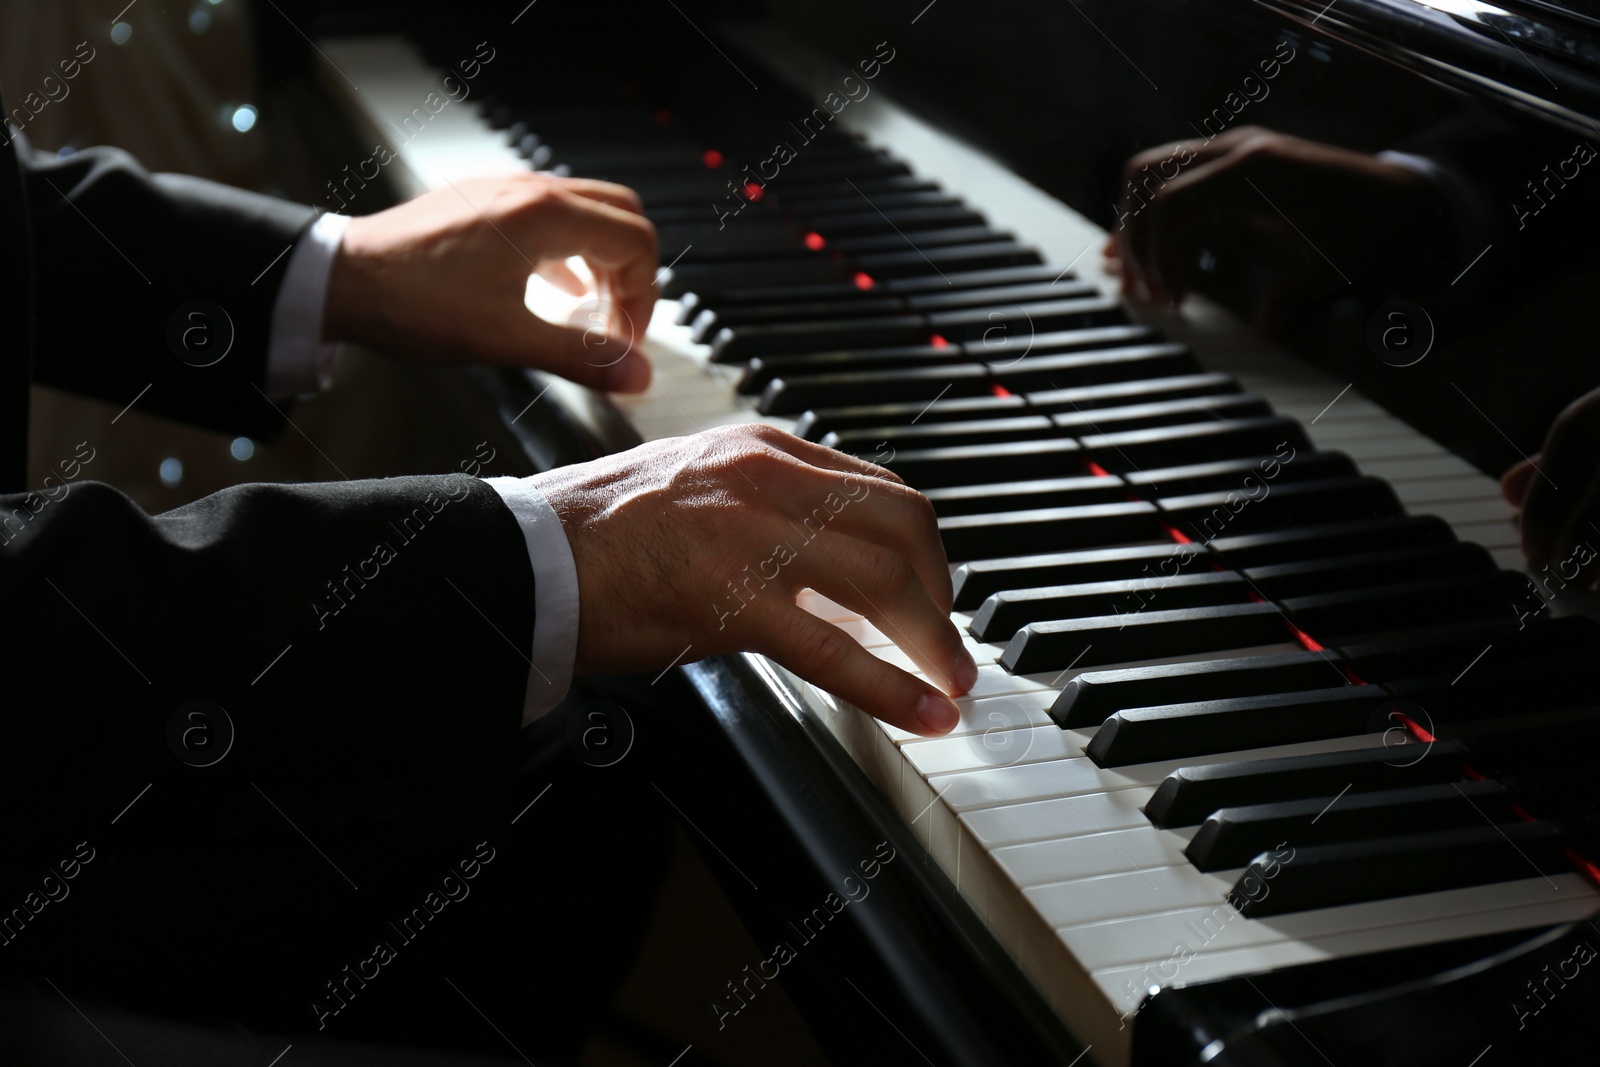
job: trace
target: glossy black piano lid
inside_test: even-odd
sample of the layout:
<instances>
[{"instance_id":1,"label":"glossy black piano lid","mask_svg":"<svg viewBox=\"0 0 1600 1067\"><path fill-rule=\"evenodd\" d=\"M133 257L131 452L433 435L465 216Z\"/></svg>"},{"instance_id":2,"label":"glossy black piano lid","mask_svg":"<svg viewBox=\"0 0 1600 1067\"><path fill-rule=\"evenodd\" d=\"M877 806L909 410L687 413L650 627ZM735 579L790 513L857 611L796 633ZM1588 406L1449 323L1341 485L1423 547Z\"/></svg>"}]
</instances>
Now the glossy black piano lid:
<instances>
[{"instance_id":1,"label":"glossy black piano lid","mask_svg":"<svg viewBox=\"0 0 1600 1067\"><path fill-rule=\"evenodd\" d=\"M924 3L778 0L772 6L799 35L842 61L883 39L897 47L891 90L1108 229L1115 229L1124 162L1144 149L1180 139L1196 149L1212 134L1251 125L1367 153L1396 149L1447 161L1483 184L1484 226L1385 251L1385 260L1405 270L1362 270L1338 237L1371 222L1333 195L1322 218L1289 210L1292 187L1266 179L1257 184L1332 261L1303 245L1295 252L1218 222L1211 269L1197 287L1494 476L1538 450L1552 419L1567 403L1600 383L1600 364L1588 357L1600 323L1600 303L1590 298L1600 280L1600 174L1571 160L1579 142L1600 144L1600 34L1584 22L1597 8L1581 0L1504 3L1505 16L1457 17L1412 0L1001 0ZM1423 307L1436 331L1432 349L1420 363L1399 369L1378 359L1366 336L1372 312L1395 298ZM1309 283L1298 293L1273 292L1286 269L1301 272ZM1542 210L1518 215L1539 205L1524 184L1550 181ZM1559 189L1545 166L1578 174Z\"/></svg>"}]
</instances>

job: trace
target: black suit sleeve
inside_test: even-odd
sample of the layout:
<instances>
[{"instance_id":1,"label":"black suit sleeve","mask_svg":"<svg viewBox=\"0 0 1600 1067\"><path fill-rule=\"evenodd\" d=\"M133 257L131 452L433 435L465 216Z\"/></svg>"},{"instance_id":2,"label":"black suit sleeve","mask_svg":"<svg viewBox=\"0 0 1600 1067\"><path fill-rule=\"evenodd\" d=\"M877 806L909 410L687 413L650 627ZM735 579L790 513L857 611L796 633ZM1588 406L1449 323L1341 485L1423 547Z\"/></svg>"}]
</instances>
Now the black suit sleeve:
<instances>
[{"instance_id":1,"label":"black suit sleeve","mask_svg":"<svg viewBox=\"0 0 1600 1067\"><path fill-rule=\"evenodd\" d=\"M493 488L459 473L336 484L239 486L152 518L107 485L72 481L55 496L0 496L0 602L10 618L0 650L0 799L17 817L7 835L0 919L82 841L110 856L175 841L214 845L247 822L293 836L283 817L316 830L314 840L355 884L374 872L343 856L424 855L435 827L441 855L463 847L466 823L505 779L521 722L533 628L533 576L521 529ZM222 708L233 728L231 748L214 766L197 766L182 753L223 739L218 723L183 717L178 709L197 699ZM0 939L46 943L36 932L5 929ZM120 822L111 821L148 784L150 791ZM308 868L341 885L308 849ZM397 805L415 817L387 823ZM354 811L329 822L329 810Z\"/></svg>"},{"instance_id":2,"label":"black suit sleeve","mask_svg":"<svg viewBox=\"0 0 1600 1067\"><path fill-rule=\"evenodd\" d=\"M281 413L262 393L272 307L289 258L285 253L314 219L310 208L182 175L150 175L124 152L111 148L87 149L63 159L31 149L19 135L17 149L32 228L36 277L34 380L123 405L148 388L138 407L212 429L269 437L282 427ZM178 357L168 340L168 325L181 306L199 299L221 307L232 324L232 348L217 364L196 368ZM222 328L213 322L212 336L220 339Z\"/></svg>"}]
</instances>

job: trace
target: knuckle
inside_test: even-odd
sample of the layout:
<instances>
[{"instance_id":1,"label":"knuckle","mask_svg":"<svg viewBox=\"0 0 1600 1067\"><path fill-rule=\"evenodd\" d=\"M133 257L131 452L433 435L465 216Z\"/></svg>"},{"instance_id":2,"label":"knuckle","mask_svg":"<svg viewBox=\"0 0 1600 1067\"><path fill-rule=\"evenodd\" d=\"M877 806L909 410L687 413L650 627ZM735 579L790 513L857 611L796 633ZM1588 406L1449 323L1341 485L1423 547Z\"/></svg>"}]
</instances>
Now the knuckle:
<instances>
[{"instance_id":1,"label":"knuckle","mask_svg":"<svg viewBox=\"0 0 1600 1067\"><path fill-rule=\"evenodd\" d=\"M803 661L819 672L830 673L843 668L853 652L853 639L833 626L825 625L810 628L797 642L797 650Z\"/></svg>"}]
</instances>

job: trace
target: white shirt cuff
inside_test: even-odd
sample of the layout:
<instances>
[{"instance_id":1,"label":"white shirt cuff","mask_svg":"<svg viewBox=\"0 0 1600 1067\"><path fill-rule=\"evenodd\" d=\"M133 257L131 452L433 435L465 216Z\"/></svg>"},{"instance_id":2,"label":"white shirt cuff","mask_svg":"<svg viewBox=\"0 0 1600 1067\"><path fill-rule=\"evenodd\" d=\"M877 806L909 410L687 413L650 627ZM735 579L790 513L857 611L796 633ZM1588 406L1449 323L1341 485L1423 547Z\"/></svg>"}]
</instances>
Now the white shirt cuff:
<instances>
[{"instance_id":1,"label":"white shirt cuff","mask_svg":"<svg viewBox=\"0 0 1600 1067\"><path fill-rule=\"evenodd\" d=\"M549 711L566 695L573 679L579 623L579 594L575 561L560 518L544 496L527 478L497 477L485 481L498 492L522 528L534 577L535 622L531 664L525 698L523 722L525 726Z\"/></svg>"},{"instance_id":2,"label":"white shirt cuff","mask_svg":"<svg viewBox=\"0 0 1600 1067\"><path fill-rule=\"evenodd\" d=\"M278 399L316 392L325 385L339 346L321 341L322 321L329 275L345 229L351 217L329 213L319 216L295 244L273 307L266 372L267 394Z\"/></svg>"}]
</instances>

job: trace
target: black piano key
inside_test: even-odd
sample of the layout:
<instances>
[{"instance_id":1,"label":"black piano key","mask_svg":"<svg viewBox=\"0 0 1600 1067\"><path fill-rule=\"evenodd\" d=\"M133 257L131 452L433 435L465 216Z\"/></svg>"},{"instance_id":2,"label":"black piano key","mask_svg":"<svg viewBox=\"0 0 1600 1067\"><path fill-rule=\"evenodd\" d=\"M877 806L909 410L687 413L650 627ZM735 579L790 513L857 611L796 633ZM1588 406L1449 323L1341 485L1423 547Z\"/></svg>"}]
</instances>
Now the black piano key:
<instances>
[{"instance_id":1,"label":"black piano key","mask_svg":"<svg viewBox=\"0 0 1600 1067\"><path fill-rule=\"evenodd\" d=\"M997 231L987 226L971 226L958 228L923 230L917 233L914 240L889 228L890 232L827 241L822 250L855 258L863 255L899 251L906 248L935 249L978 244L992 245L998 242L1015 241L1013 234Z\"/></svg>"},{"instance_id":2,"label":"black piano key","mask_svg":"<svg viewBox=\"0 0 1600 1067\"><path fill-rule=\"evenodd\" d=\"M812 231L818 233L830 243L853 236L899 231L906 233L916 233L923 230L986 226L986 221L982 215L960 202L946 204L905 207L888 207L836 213L809 212L805 220Z\"/></svg>"},{"instance_id":3,"label":"black piano key","mask_svg":"<svg viewBox=\"0 0 1600 1067\"><path fill-rule=\"evenodd\" d=\"M754 274L767 284L812 284L847 281L853 272L845 261L819 257L812 259L765 263L757 273L744 264L678 264L662 269L657 279L658 295L668 299L675 299L690 291L714 290L749 281Z\"/></svg>"},{"instance_id":4,"label":"black piano key","mask_svg":"<svg viewBox=\"0 0 1600 1067\"><path fill-rule=\"evenodd\" d=\"M1075 341L1079 335L1068 331L1064 334L1041 335L1027 352L1015 349L1004 359L996 359L993 349L981 342L968 342L962 346L971 358L986 361L995 383L1014 393L1029 393L1142 379L1192 374L1202 370L1192 352L1178 344L1134 345L1103 351L1057 353L1054 347L1058 343Z\"/></svg>"},{"instance_id":5,"label":"black piano key","mask_svg":"<svg viewBox=\"0 0 1600 1067\"><path fill-rule=\"evenodd\" d=\"M746 366L736 388L739 394L759 396L771 381L779 378L789 381L820 374L865 372L973 362L958 347L950 345L915 344L909 345L826 353L780 355L768 357L754 357ZM891 418L880 421L892 423L902 421Z\"/></svg>"},{"instance_id":6,"label":"black piano key","mask_svg":"<svg viewBox=\"0 0 1600 1067\"><path fill-rule=\"evenodd\" d=\"M995 242L987 244L956 246L948 248L933 248L926 251L888 252L855 257L856 269L872 277L888 279L938 274L942 271L974 271L992 268L1023 266L1041 263L1042 259L1035 250L1009 242Z\"/></svg>"},{"instance_id":7,"label":"black piano key","mask_svg":"<svg viewBox=\"0 0 1600 1067\"><path fill-rule=\"evenodd\" d=\"M965 309L1034 304L1070 300L1099 298L1099 290L1090 283L1076 281L1063 281L998 287L981 290L953 291L934 291L917 294L907 294L903 298L910 309L928 313Z\"/></svg>"},{"instance_id":8,"label":"black piano key","mask_svg":"<svg viewBox=\"0 0 1600 1067\"><path fill-rule=\"evenodd\" d=\"M1584 707L1600 692L1600 671L1593 663L1549 660L1531 665L1534 669L1507 671L1473 665L1470 684L1454 685L1457 673L1395 680L1384 685L1396 696L1417 705L1422 727L1431 731L1447 730L1466 723ZM1536 677L1537 685L1528 684Z\"/></svg>"},{"instance_id":9,"label":"black piano key","mask_svg":"<svg viewBox=\"0 0 1600 1067\"><path fill-rule=\"evenodd\" d=\"M1205 819L1184 852L1197 869L1208 872L1247 866L1255 856L1290 841L1296 849L1312 845L1362 840L1483 825L1485 818L1501 823L1516 820L1514 795L1507 786L1494 780L1444 783L1221 809Z\"/></svg>"},{"instance_id":10,"label":"black piano key","mask_svg":"<svg viewBox=\"0 0 1600 1067\"><path fill-rule=\"evenodd\" d=\"M1026 478L1050 478L1084 473L1077 444L1062 438L1037 441L901 452L879 463L902 477L908 485L918 489L970 484L992 475L997 468L1006 470L1008 476Z\"/></svg>"},{"instance_id":11,"label":"black piano key","mask_svg":"<svg viewBox=\"0 0 1600 1067\"><path fill-rule=\"evenodd\" d=\"M1078 667L1090 667L1275 644L1291 637L1277 608L1268 602L1237 605L1140 612L1136 615L1064 620L1030 624L1013 637L998 662L1010 672L1024 674Z\"/></svg>"},{"instance_id":12,"label":"black piano key","mask_svg":"<svg viewBox=\"0 0 1600 1067\"><path fill-rule=\"evenodd\" d=\"M1052 266L1040 265L1013 267L886 280L865 278L819 285L775 286L753 285L715 291L684 293L677 323L685 326L707 308L718 311L749 306L850 299L852 294L906 296L927 293L975 290L1050 281L1057 275Z\"/></svg>"},{"instance_id":13,"label":"black piano key","mask_svg":"<svg viewBox=\"0 0 1600 1067\"><path fill-rule=\"evenodd\" d=\"M1514 821L1357 842L1297 847L1288 861L1262 856L1250 864L1228 898L1245 918L1258 918L1307 910L1570 872L1561 831L1553 823Z\"/></svg>"},{"instance_id":14,"label":"black piano key","mask_svg":"<svg viewBox=\"0 0 1600 1067\"><path fill-rule=\"evenodd\" d=\"M1447 523L1434 516L1398 516L1386 518L1349 521L1263 533L1222 536L1211 541L1208 546L1228 567L1239 569L1366 551L1415 545L1449 543L1457 539Z\"/></svg>"},{"instance_id":15,"label":"black piano key","mask_svg":"<svg viewBox=\"0 0 1600 1067\"><path fill-rule=\"evenodd\" d=\"M1391 697L1381 686L1348 684L1314 690L1193 702L1119 711L1106 719L1087 747L1086 754L1101 766L1122 766L1356 735L1367 731L1379 706Z\"/></svg>"},{"instance_id":16,"label":"black piano key","mask_svg":"<svg viewBox=\"0 0 1600 1067\"><path fill-rule=\"evenodd\" d=\"M927 410L926 405L912 402L812 409L799 419L795 433L809 440L820 440L826 433L871 425L906 424L923 417L947 420L958 418L983 418L1008 414L1027 406L1033 407L1034 394L1029 394L1027 400L1013 394L1002 397L969 398L953 409L943 400L937 409ZM1111 383L1058 391L1077 395L1074 402L1082 409L1123 406L1121 401L1180 399L1217 388L1226 388L1232 380L1224 375L1180 375L1172 377Z\"/></svg>"},{"instance_id":17,"label":"black piano key","mask_svg":"<svg viewBox=\"0 0 1600 1067\"><path fill-rule=\"evenodd\" d=\"M1276 600L1356 588L1364 588L1411 580L1491 573L1497 569L1492 557L1478 545L1458 542L1452 544L1430 545L1356 554L1248 569L1244 572L1260 595Z\"/></svg>"},{"instance_id":18,"label":"black piano key","mask_svg":"<svg viewBox=\"0 0 1600 1067\"><path fill-rule=\"evenodd\" d=\"M1165 466L1281 451L1285 448L1310 449L1303 430L1295 420L1279 417L1266 417L1205 424L1191 424L1079 437L1080 441L1095 462L1116 473Z\"/></svg>"},{"instance_id":19,"label":"black piano key","mask_svg":"<svg viewBox=\"0 0 1600 1067\"><path fill-rule=\"evenodd\" d=\"M1042 408L1031 399L1041 394L1029 394L1035 410L1048 411L1059 432L1074 436L1178 425L1222 419L1239 419L1271 415L1271 408L1263 398L1244 393L1228 393L1083 410L1070 406L1048 405Z\"/></svg>"},{"instance_id":20,"label":"black piano key","mask_svg":"<svg viewBox=\"0 0 1600 1067\"><path fill-rule=\"evenodd\" d=\"M752 358L738 389L748 395L756 395L767 381L780 377L787 379L815 375L959 362L983 362L981 354L975 355L966 346L922 344L895 347L797 353ZM1079 349L1106 349L1147 343L1155 337L1151 330L1142 326L1118 325L1057 333L1048 350L1053 354ZM891 418L878 419L877 423L908 421L917 413L914 408L905 419Z\"/></svg>"},{"instance_id":21,"label":"black piano key","mask_svg":"<svg viewBox=\"0 0 1600 1067\"><path fill-rule=\"evenodd\" d=\"M945 517L1007 511L1118 502L1130 499L1127 489L1120 479L1086 475L1082 476L1017 482L991 483L928 489L923 492L933 505L937 516Z\"/></svg>"},{"instance_id":22,"label":"black piano key","mask_svg":"<svg viewBox=\"0 0 1600 1067\"><path fill-rule=\"evenodd\" d=\"M1020 414L1011 417L979 420L927 421L912 425L888 425L831 432L822 439L822 445L853 453L879 442L899 450L1029 440L1058 436L1050 420L1043 416Z\"/></svg>"},{"instance_id":23,"label":"black piano key","mask_svg":"<svg viewBox=\"0 0 1600 1067\"><path fill-rule=\"evenodd\" d=\"M1480 665L1533 672L1542 664L1553 661L1575 662L1600 659L1600 623L1580 616L1545 620L1520 628L1508 620L1458 622L1384 640L1344 646L1341 651L1361 677L1375 681L1439 674L1457 674Z\"/></svg>"},{"instance_id":24,"label":"black piano key","mask_svg":"<svg viewBox=\"0 0 1600 1067\"><path fill-rule=\"evenodd\" d=\"M903 369L803 376L792 380L780 378L769 381L758 404L758 410L768 415L791 415L848 398L864 403L893 401L911 402L920 400L926 408L935 401L992 394L993 384L983 367L974 363L954 364Z\"/></svg>"},{"instance_id":25,"label":"black piano key","mask_svg":"<svg viewBox=\"0 0 1600 1067\"><path fill-rule=\"evenodd\" d=\"M1120 710L1202 700L1252 696L1316 688L1336 683L1344 677L1341 658L1334 651L1308 651L1136 667L1081 673L1068 682L1049 710L1054 720L1064 728L1095 727Z\"/></svg>"},{"instance_id":26,"label":"black piano key","mask_svg":"<svg viewBox=\"0 0 1600 1067\"><path fill-rule=\"evenodd\" d=\"M1242 386L1230 375L1213 372L1184 374L1062 389L1045 390L1026 394L1030 404L1038 410L1052 412L1081 411L1168 401L1197 397L1242 393Z\"/></svg>"},{"instance_id":27,"label":"black piano key","mask_svg":"<svg viewBox=\"0 0 1600 1067\"><path fill-rule=\"evenodd\" d=\"M1144 496L1178 495L1247 488L1256 493L1264 485L1355 476L1359 473L1352 459L1340 452L1300 452L1291 464L1285 465L1269 455L1128 472L1124 478ZM1273 472L1271 478L1264 475L1269 469Z\"/></svg>"},{"instance_id":28,"label":"black piano key","mask_svg":"<svg viewBox=\"0 0 1600 1067\"><path fill-rule=\"evenodd\" d=\"M1382 633L1438 623L1458 622L1467 619L1513 618L1518 576L1510 572L1422 580L1286 599L1282 607L1301 629L1323 642L1342 641L1354 635Z\"/></svg>"},{"instance_id":29,"label":"black piano key","mask_svg":"<svg viewBox=\"0 0 1600 1067\"><path fill-rule=\"evenodd\" d=\"M753 357L916 343L936 334L950 340L976 340L995 330L1063 331L1124 323L1127 315L1117 301L1099 296L1024 305L999 305L986 308L930 313L912 313L841 319L801 319L775 323L760 323L720 329L710 341L714 362L743 362Z\"/></svg>"},{"instance_id":30,"label":"black piano key","mask_svg":"<svg viewBox=\"0 0 1600 1067\"><path fill-rule=\"evenodd\" d=\"M1197 764L1176 769L1163 780L1143 810L1157 827L1168 828L1197 825L1214 812L1225 808L1336 795L1345 791L1356 792L1394 788L1458 780L1468 745L1457 738L1426 745L1383 745L1293 756Z\"/></svg>"},{"instance_id":31,"label":"black piano key","mask_svg":"<svg viewBox=\"0 0 1600 1067\"><path fill-rule=\"evenodd\" d=\"M716 362L743 362L752 358L848 348L869 348L877 346L910 345L924 342L934 333L924 316L902 313L868 318L785 323L772 325L762 324L719 329L710 342L712 360Z\"/></svg>"},{"instance_id":32,"label":"black piano key","mask_svg":"<svg viewBox=\"0 0 1600 1067\"><path fill-rule=\"evenodd\" d=\"M707 309L697 314L691 325L690 339L696 343L709 343L722 328L738 329L755 325L771 325L812 319L826 321L901 314L909 311L902 299L892 296L869 296L863 292L863 298L849 301L838 300L787 305L756 305L724 311Z\"/></svg>"},{"instance_id":33,"label":"black piano key","mask_svg":"<svg viewBox=\"0 0 1600 1067\"><path fill-rule=\"evenodd\" d=\"M1205 551L1200 546L1185 544L1158 544L1097 549L1088 551L1029 555L964 563L958 567L953 578L955 610L967 612L978 607L988 596L1006 589L1141 577L1153 571L1169 573L1204 565Z\"/></svg>"},{"instance_id":34,"label":"black piano key","mask_svg":"<svg viewBox=\"0 0 1600 1067\"><path fill-rule=\"evenodd\" d=\"M948 421L1001 417L1027 412L1027 405L1023 398L1015 395L997 396L991 394L960 397L942 397L936 406L930 407L926 401L912 401L843 408L817 408L809 410L796 421L795 434L804 439L819 442L830 433L845 431L871 425L904 425L920 418Z\"/></svg>"},{"instance_id":35,"label":"black piano key","mask_svg":"<svg viewBox=\"0 0 1600 1067\"><path fill-rule=\"evenodd\" d=\"M1248 587L1239 575L1228 572L1209 571L1173 577L1129 579L1009 590L991 595L980 607L968 629L977 640L993 643L1004 643L1028 623L1071 618L1131 614L1153 604L1168 609L1241 603L1247 600Z\"/></svg>"},{"instance_id":36,"label":"black piano key","mask_svg":"<svg viewBox=\"0 0 1600 1067\"><path fill-rule=\"evenodd\" d=\"M1380 479L1364 477L1292 482L1270 486L1261 485L1259 495L1251 496L1256 490L1220 491L1182 496L1160 496L1156 500L1172 525L1198 540L1209 540L1224 531L1233 535L1360 517L1365 518L1398 515L1403 511L1391 487Z\"/></svg>"},{"instance_id":37,"label":"black piano key","mask_svg":"<svg viewBox=\"0 0 1600 1067\"><path fill-rule=\"evenodd\" d=\"M1126 310L1117 299L1094 295L1079 298L1020 304L1007 304L950 311L926 312L931 331L954 341L958 340L993 347L997 337L1052 337L1059 333L1128 323ZM1017 358L1008 352L1006 362Z\"/></svg>"},{"instance_id":38,"label":"black piano key","mask_svg":"<svg viewBox=\"0 0 1600 1067\"><path fill-rule=\"evenodd\" d=\"M1151 540L1161 536L1154 506L1138 500L1113 503L959 516L938 519L938 526L948 559L956 561L1001 557L1023 553L1070 549Z\"/></svg>"}]
</instances>

